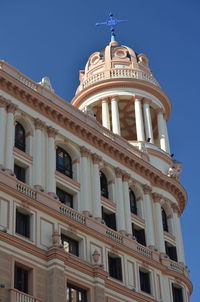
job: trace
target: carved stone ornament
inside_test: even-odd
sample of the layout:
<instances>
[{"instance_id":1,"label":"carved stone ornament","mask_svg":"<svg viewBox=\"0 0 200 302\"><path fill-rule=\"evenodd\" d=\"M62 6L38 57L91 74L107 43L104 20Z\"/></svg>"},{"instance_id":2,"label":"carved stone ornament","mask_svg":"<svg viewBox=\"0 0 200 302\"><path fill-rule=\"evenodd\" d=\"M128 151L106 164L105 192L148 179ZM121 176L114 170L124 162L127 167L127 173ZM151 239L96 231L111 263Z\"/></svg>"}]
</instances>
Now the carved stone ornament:
<instances>
[{"instance_id":1,"label":"carved stone ornament","mask_svg":"<svg viewBox=\"0 0 200 302\"><path fill-rule=\"evenodd\" d=\"M115 171L116 177L118 178L122 178L123 174L124 174L122 170L120 168L116 168Z\"/></svg>"},{"instance_id":2,"label":"carved stone ornament","mask_svg":"<svg viewBox=\"0 0 200 302\"><path fill-rule=\"evenodd\" d=\"M130 178L131 178L130 174L129 174L125 172L123 175L123 181L125 182L129 182Z\"/></svg>"},{"instance_id":3,"label":"carved stone ornament","mask_svg":"<svg viewBox=\"0 0 200 302\"><path fill-rule=\"evenodd\" d=\"M150 194L152 190L152 189L149 185L145 184L144 186L143 184L143 188L144 194Z\"/></svg>"},{"instance_id":4,"label":"carved stone ornament","mask_svg":"<svg viewBox=\"0 0 200 302\"><path fill-rule=\"evenodd\" d=\"M12 103L10 103L7 107L7 112L9 113L13 113L14 114L18 107L18 106Z\"/></svg>"},{"instance_id":5,"label":"carved stone ornament","mask_svg":"<svg viewBox=\"0 0 200 302\"><path fill-rule=\"evenodd\" d=\"M0 109L1 107L6 108L6 107L9 103L9 101L5 98L2 96L0 96Z\"/></svg>"},{"instance_id":6,"label":"carved stone ornament","mask_svg":"<svg viewBox=\"0 0 200 302\"><path fill-rule=\"evenodd\" d=\"M167 176L171 178L179 181L180 177L181 169L181 163L175 163L174 165L170 167L168 171Z\"/></svg>"},{"instance_id":7,"label":"carved stone ornament","mask_svg":"<svg viewBox=\"0 0 200 302\"><path fill-rule=\"evenodd\" d=\"M58 231L56 230L55 229L52 235L52 239L53 245L54 247L58 247L60 244L60 235Z\"/></svg>"},{"instance_id":8,"label":"carved stone ornament","mask_svg":"<svg viewBox=\"0 0 200 302\"><path fill-rule=\"evenodd\" d=\"M102 161L102 157L96 154L92 154L92 160L94 164L98 164Z\"/></svg>"},{"instance_id":9,"label":"carved stone ornament","mask_svg":"<svg viewBox=\"0 0 200 302\"><path fill-rule=\"evenodd\" d=\"M92 255L93 260L96 264L97 263L99 262L100 254L98 250L96 248Z\"/></svg>"},{"instance_id":10,"label":"carved stone ornament","mask_svg":"<svg viewBox=\"0 0 200 302\"><path fill-rule=\"evenodd\" d=\"M80 148L80 151L81 157L87 157L91 154L90 150L83 146Z\"/></svg>"},{"instance_id":11,"label":"carved stone ornament","mask_svg":"<svg viewBox=\"0 0 200 302\"><path fill-rule=\"evenodd\" d=\"M35 121L35 129L38 130L38 129L41 130L44 128L45 124L45 122L41 121L38 117Z\"/></svg>"},{"instance_id":12,"label":"carved stone ornament","mask_svg":"<svg viewBox=\"0 0 200 302\"><path fill-rule=\"evenodd\" d=\"M47 77L43 77L41 81L42 82L39 82L40 85L52 91L53 93L54 91L51 84L50 79Z\"/></svg>"},{"instance_id":13,"label":"carved stone ornament","mask_svg":"<svg viewBox=\"0 0 200 302\"><path fill-rule=\"evenodd\" d=\"M53 137L54 139L57 134L58 132L59 131L54 128L50 126L48 126L47 129L48 137Z\"/></svg>"},{"instance_id":14,"label":"carved stone ornament","mask_svg":"<svg viewBox=\"0 0 200 302\"><path fill-rule=\"evenodd\" d=\"M89 116L93 118L95 118L95 115L91 106L85 106L84 110L82 111L85 113Z\"/></svg>"},{"instance_id":15,"label":"carved stone ornament","mask_svg":"<svg viewBox=\"0 0 200 302\"><path fill-rule=\"evenodd\" d=\"M162 195L155 192L153 193L152 194L153 200L154 202L158 202L159 203L161 201Z\"/></svg>"}]
</instances>

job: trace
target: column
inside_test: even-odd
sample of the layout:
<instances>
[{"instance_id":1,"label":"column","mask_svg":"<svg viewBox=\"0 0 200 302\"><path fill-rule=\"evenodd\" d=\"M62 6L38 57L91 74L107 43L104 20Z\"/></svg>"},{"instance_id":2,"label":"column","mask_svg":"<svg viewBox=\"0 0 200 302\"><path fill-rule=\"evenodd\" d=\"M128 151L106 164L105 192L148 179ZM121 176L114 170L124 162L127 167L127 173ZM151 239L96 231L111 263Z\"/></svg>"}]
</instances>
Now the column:
<instances>
[{"instance_id":1,"label":"column","mask_svg":"<svg viewBox=\"0 0 200 302\"><path fill-rule=\"evenodd\" d=\"M100 174L99 165L102 160L102 158L96 154L92 154L93 168L93 198L94 196L93 203L93 213L94 217L100 219L98 220L102 220L101 216L101 200L100 183Z\"/></svg>"},{"instance_id":2,"label":"column","mask_svg":"<svg viewBox=\"0 0 200 302\"><path fill-rule=\"evenodd\" d=\"M184 249L182 235L180 221L179 214L180 212L177 205L174 204L172 207L174 212L173 217L174 215L174 231L176 239L176 244L178 260L180 262L185 263Z\"/></svg>"},{"instance_id":3,"label":"column","mask_svg":"<svg viewBox=\"0 0 200 302\"><path fill-rule=\"evenodd\" d=\"M166 141L167 153L171 154L170 149L169 139L167 125L166 114L164 114L164 123L165 133Z\"/></svg>"},{"instance_id":4,"label":"column","mask_svg":"<svg viewBox=\"0 0 200 302\"><path fill-rule=\"evenodd\" d=\"M42 130L44 129L45 123L39 119L36 119L35 122L35 155L33 161L34 179L34 187L38 189L42 187L42 176L43 172L42 171L43 167L42 158Z\"/></svg>"},{"instance_id":5,"label":"column","mask_svg":"<svg viewBox=\"0 0 200 302\"><path fill-rule=\"evenodd\" d=\"M144 194L145 212L145 228L146 234L147 246L154 247L155 247L155 242L154 229L153 220L152 203L151 197L150 195L152 190L151 187L145 184L143 187Z\"/></svg>"},{"instance_id":6,"label":"column","mask_svg":"<svg viewBox=\"0 0 200 302\"><path fill-rule=\"evenodd\" d=\"M7 113L6 130L6 136L5 161L5 168L9 170L13 171L14 167L13 146L14 148L14 135L15 131L14 120L14 114L17 109L17 107L16 105L11 103L11 104L8 105L7 109L8 115Z\"/></svg>"},{"instance_id":7,"label":"column","mask_svg":"<svg viewBox=\"0 0 200 302\"><path fill-rule=\"evenodd\" d=\"M116 168L115 172L116 176L116 184L117 198L116 203L117 201L117 229L118 231L122 231L124 232L126 228L125 223L125 219L124 202L123 193L122 180L123 172L121 169L117 168Z\"/></svg>"},{"instance_id":8,"label":"column","mask_svg":"<svg viewBox=\"0 0 200 302\"><path fill-rule=\"evenodd\" d=\"M91 213L92 212L90 198L91 185L90 182L89 165L88 158L90 154L90 151L86 148L83 145L80 149L81 159L80 177L81 181L81 185L80 192L81 202L80 209L87 214Z\"/></svg>"},{"instance_id":9,"label":"column","mask_svg":"<svg viewBox=\"0 0 200 302\"><path fill-rule=\"evenodd\" d=\"M109 105L109 99L107 98L103 99L102 100L102 125L108 129L110 130L111 129L110 124L110 120Z\"/></svg>"},{"instance_id":10,"label":"column","mask_svg":"<svg viewBox=\"0 0 200 302\"><path fill-rule=\"evenodd\" d=\"M56 182L55 178L56 162L56 155L55 142L55 138L58 132L57 130L50 126L48 128L47 126L48 140L48 157L47 155L48 160L47 165L48 169L47 177L48 175L47 185L47 189L49 194L53 196L56 194Z\"/></svg>"},{"instance_id":11,"label":"column","mask_svg":"<svg viewBox=\"0 0 200 302\"><path fill-rule=\"evenodd\" d=\"M163 111L160 107L157 111L157 116L158 132L159 140L160 144L160 148L166 152L168 152L166 136L165 122L163 114Z\"/></svg>"},{"instance_id":12,"label":"column","mask_svg":"<svg viewBox=\"0 0 200 302\"><path fill-rule=\"evenodd\" d=\"M120 135L120 122L119 117L118 100L118 96L117 98L116 96L111 98L111 104L112 120L112 129L113 133L115 133L119 135Z\"/></svg>"},{"instance_id":13,"label":"column","mask_svg":"<svg viewBox=\"0 0 200 302\"><path fill-rule=\"evenodd\" d=\"M152 123L150 107L151 100L145 98L143 102L144 121L145 126L146 140L149 138L150 138L150 142L153 143L154 143L153 132L152 127Z\"/></svg>"},{"instance_id":14,"label":"column","mask_svg":"<svg viewBox=\"0 0 200 302\"><path fill-rule=\"evenodd\" d=\"M142 99L141 97L135 96L135 102L134 100L135 106L135 118L136 124L137 140L140 141L145 141L144 130L143 120L142 111L141 101Z\"/></svg>"},{"instance_id":15,"label":"column","mask_svg":"<svg viewBox=\"0 0 200 302\"><path fill-rule=\"evenodd\" d=\"M164 235L163 231L163 227L161 210L161 206L160 201L161 201L162 195L161 195L157 193L153 193L152 195L154 203L154 214L155 226L156 242L156 246L161 253L165 253Z\"/></svg>"},{"instance_id":16,"label":"column","mask_svg":"<svg viewBox=\"0 0 200 302\"><path fill-rule=\"evenodd\" d=\"M125 222L125 228L128 234L132 234L132 228L131 217L130 204L129 189L129 185L130 175L126 173L124 173L123 176L123 183L122 181L123 189L124 204Z\"/></svg>"},{"instance_id":17,"label":"column","mask_svg":"<svg viewBox=\"0 0 200 302\"><path fill-rule=\"evenodd\" d=\"M1 95L0 97L0 143L0 167L4 167L4 157L5 149L6 125L6 114L7 116L6 108L8 104L8 101L4 98Z\"/></svg>"}]
</instances>

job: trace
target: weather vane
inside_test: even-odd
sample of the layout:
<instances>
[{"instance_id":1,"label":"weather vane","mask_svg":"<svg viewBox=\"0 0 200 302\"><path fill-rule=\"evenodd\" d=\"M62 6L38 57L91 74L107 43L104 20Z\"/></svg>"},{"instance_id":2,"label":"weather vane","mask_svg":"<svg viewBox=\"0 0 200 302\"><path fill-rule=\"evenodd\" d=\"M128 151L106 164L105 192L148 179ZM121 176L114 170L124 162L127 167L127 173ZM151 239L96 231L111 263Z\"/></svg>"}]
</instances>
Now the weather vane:
<instances>
[{"instance_id":1,"label":"weather vane","mask_svg":"<svg viewBox=\"0 0 200 302\"><path fill-rule=\"evenodd\" d=\"M110 13L109 15L109 19L108 17L107 21L103 22L100 22L96 23L96 26L101 25L105 25L109 27L110 27L111 35L111 42L114 41L115 41L115 27L118 23L123 22L129 21L127 20L119 20L115 18L114 18L112 13Z\"/></svg>"}]
</instances>

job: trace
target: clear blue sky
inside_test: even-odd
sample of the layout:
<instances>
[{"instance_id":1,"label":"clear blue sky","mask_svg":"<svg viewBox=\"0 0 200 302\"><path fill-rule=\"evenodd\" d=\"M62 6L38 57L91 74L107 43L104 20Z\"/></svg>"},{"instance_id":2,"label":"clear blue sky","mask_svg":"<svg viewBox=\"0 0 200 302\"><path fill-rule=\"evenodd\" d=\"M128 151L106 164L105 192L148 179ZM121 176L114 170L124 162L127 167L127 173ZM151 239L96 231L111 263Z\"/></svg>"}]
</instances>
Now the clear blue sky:
<instances>
[{"instance_id":1,"label":"clear blue sky","mask_svg":"<svg viewBox=\"0 0 200 302\"><path fill-rule=\"evenodd\" d=\"M105 28L95 27L95 22L104 21L111 10L117 18L127 18L130 22L121 24L117 29L117 39L121 44L131 46L136 52L146 54L150 60L150 64L154 75L160 83L165 92L170 96L173 109L171 117L168 125L171 143L171 148L177 160L183 162L183 171L181 180L188 192L188 204L182 218L182 225L187 263L191 271L191 278L194 285L194 291L191 302L200 302L199 273L200 265L199 260L200 242L199 238L200 216L200 199L198 190L200 189L200 133L199 129L200 113L200 98L199 94L200 78L200 2L196 0L142 0L138 1L134 0L121 1L117 0L103 0L99 1L89 0L75 0L71 1L61 0L16 0L0 0L0 7L0 58L8 62L37 82L45 75L49 76L56 93L68 101L72 99L78 83L79 69L83 69L88 57L91 53L104 47L109 41L109 30Z\"/></svg>"}]
</instances>

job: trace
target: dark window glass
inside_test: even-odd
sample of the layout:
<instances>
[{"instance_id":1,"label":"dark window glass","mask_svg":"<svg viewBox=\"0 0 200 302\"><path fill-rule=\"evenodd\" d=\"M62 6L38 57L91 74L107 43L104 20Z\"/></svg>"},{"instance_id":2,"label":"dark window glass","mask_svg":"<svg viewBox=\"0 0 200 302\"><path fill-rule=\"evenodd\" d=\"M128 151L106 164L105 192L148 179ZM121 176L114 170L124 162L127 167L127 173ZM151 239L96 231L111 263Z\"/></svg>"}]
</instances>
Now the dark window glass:
<instances>
[{"instance_id":1,"label":"dark window glass","mask_svg":"<svg viewBox=\"0 0 200 302\"><path fill-rule=\"evenodd\" d=\"M136 197L133 191L130 189L129 191L130 205L130 209L131 213L135 214L136 216L137 214L137 206Z\"/></svg>"},{"instance_id":2,"label":"dark window glass","mask_svg":"<svg viewBox=\"0 0 200 302\"><path fill-rule=\"evenodd\" d=\"M150 276L149 272L144 272L140 270L139 272L140 276L140 284L141 290L145 292L150 294L151 293L150 284Z\"/></svg>"},{"instance_id":3,"label":"dark window glass","mask_svg":"<svg viewBox=\"0 0 200 302\"><path fill-rule=\"evenodd\" d=\"M102 218L105 222L106 225L110 228L114 230L116 230L116 217L115 213L111 213L111 214L106 213L103 207L102 208Z\"/></svg>"},{"instance_id":4,"label":"dark window glass","mask_svg":"<svg viewBox=\"0 0 200 302\"><path fill-rule=\"evenodd\" d=\"M165 242L165 247L166 253L169 257L171 260L176 261L177 261L177 252L176 247L169 244L170 243Z\"/></svg>"},{"instance_id":5,"label":"dark window glass","mask_svg":"<svg viewBox=\"0 0 200 302\"><path fill-rule=\"evenodd\" d=\"M56 193L59 198L60 201L66 205L72 208L73 208L73 195L70 194L66 192L59 188L56 188Z\"/></svg>"},{"instance_id":6,"label":"dark window glass","mask_svg":"<svg viewBox=\"0 0 200 302\"><path fill-rule=\"evenodd\" d=\"M173 284L172 284L173 300L173 302L183 302L183 297L182 288L178 287L177 287Z\"/></svg>"},{"instance_id":7,"label":"dark window glass","mask_svg":"<svg viewBox=\"0 0 200 302\"><path fill-rule=\"evenodd\" d=\"M26 169L15 164L14 167L14 174L15 174L17 179L25 183L25 179Z\"/></svg>"},{"instance_id":8,"label":"dark window glass","mask_svg":"<svg viewBox=\"0 0 200 302\"><path fill-rule=\"evenodd\" d=\"M24 152L25 152L26 146L25 142L26 140L25 131L23 126L18 122L17 121L15 128L15 147L23 151Z\"/></svg>"},{"instance_id":9,"label":"dark window glass","mask_svg":"<svg viewBox=\"0 0 200 302\"><path fill-rule=\"evenodd\" d=\"M66 151L59 147L56 150L56 170L69 177L72 178L72 161L70 156Z\"/></svg>"},{"instance_id":10,"label":"dark window glass","mask_svg":"<svg viewBox=\"0 0 200 302\"><path fill-rule=\"evenodd\" d=\"M63 245L65 251L69 253L74 254L74 255L79 256L79 245L78 241L75 240L63 234L61 234L61 241Z\"/></svg>"},{"instance_id":11,"label":"dark window glass","mask_svg":"<svg viewBox=\"0 0 200 302\"><path fill-rule=\"evenodd\" d=\"M21 213L20 211L16 210L16 233L26 237L29 238L30 236L30 215Z\"/></svg>"},{"instance_id":12,"label":"dark window glass","mask_svg":"<svg viewBox=\"0 0 200 302\"><path fill-rule=\"evenodd\" d=\"M163 230L167 232L168 232L168 227L167 216L165 211L162 207L162 216Z\"/></svg>"},{"instance_id":13,"label":"dark window glass","mask_svg":"<svg viewBox=\"0 0 200 302\"><path fill-rule=\"evenodd\" d=\"M17 265L15 265L14 283L15 290L16 289L20 291L28 294L28 270L25 269Z\"/></svg>"},{"instance_id":14,"label":"dark window glass","mask_svg":"<svg viewBox=\"0 0 200 302\"><path fill-rule=\"evenodd\" d=\"M100 180L101 196L102 196L106 198L109 198L108 185L107 179L104 173L102 172L100 172Z\"/></svg>"},{"instance_id":15,"label":"dark window glass","mask_svg":"<svg viewBox=\"0 0 200 302\"><path fill-rule=\"evenodd\" d=\"M112 277L121 281L122 281L122 273L121 258L119 257L113 257L115 256L108 255L109 274Z\"/></svg>"},{"instance_id":16,"label":"dark window glass","mask_svg":"<svg viewBox=\"0 0 200 302\"><path fill-rule=\"evenodd\" d=\"M135 236L138 243L142 244L142 245L146 246L145 230L143 229L136 229L133 223L132 224L132 232L133 236Z\"/></svg>"},{"instance_id":17,"label":"dark window glass","mask_svg":"<svg viewBox=\"0 0 200 302\"><path fill-rule=\"evenodd\" d=\"M81 288L80 288L68 283L67 286L67 302L87 302L87 291Z\"/></svg>"}]
</instances>

